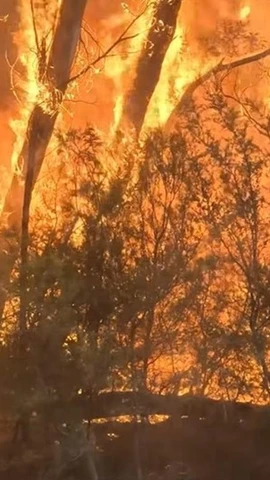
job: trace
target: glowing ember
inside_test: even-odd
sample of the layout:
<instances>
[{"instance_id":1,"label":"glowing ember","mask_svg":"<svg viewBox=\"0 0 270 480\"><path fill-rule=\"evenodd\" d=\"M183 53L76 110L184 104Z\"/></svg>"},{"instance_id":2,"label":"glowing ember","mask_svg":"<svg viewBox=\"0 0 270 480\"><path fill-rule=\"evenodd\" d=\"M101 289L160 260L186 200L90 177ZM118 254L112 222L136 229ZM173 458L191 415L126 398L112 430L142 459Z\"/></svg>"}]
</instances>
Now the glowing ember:
<instances>
[{"instance_id":1,"label":"glowing ember","mask_svg":"<svg viewBox=\"0 0 270 480\"><path fill-rule=\"evenodd\" d=\"M248 5L246 5L242 7L240 11L240 15L239 16L242 21L247 19L249 16L251 12L251 7Z\"/></svg>"},{"instance_id":2,"label":"glowing ember","mask_svg":"<svg viewBox=\"0 0 270 480\"><path fill-rule=\"evenodd\" d=\"M0 22L6 23L8 20L9 15L4 15L6 16L0 16Z\"/></svg>"}]
</instances>

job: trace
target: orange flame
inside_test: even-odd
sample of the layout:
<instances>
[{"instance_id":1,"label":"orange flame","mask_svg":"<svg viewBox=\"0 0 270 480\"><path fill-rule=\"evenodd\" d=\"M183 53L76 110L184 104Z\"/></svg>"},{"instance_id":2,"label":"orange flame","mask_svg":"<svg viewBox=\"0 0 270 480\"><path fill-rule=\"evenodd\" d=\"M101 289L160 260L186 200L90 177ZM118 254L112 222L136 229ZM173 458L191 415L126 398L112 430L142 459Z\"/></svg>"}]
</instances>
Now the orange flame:
<instances>
[{"instance_id":1,"label":"orange flame","mask_svg":"<svg viewBox=\"0 0 270 480\"><path fill-rule=\"evenodd\" d=\"M246 5L242 7L240 11L239 17L241 21L243 21L247 19L250 15L251 11L251 7L248 5Z\"/></svg>"},{"instance_id":2,"label":"orange flame","mask_svg":"<svg viewBox=\"0 0 270 480\"><path fill-rule=\"evenodd\" d=\"M46 10L39 6L33 3L33 11L31 7L31 2L20 1L18 8L20 17L20 34L15 40L18 50L18 57L23 69L23 74L12 79L13 88L13 92L20 104L19 118L10 120L10 126L16 136L11 161L13 171L19 173L21 168L18 162L18 158L21 151L26 132L29 116L34 105L38 103L45 109L49 110L51 107L51 95L49 88L41 74L40 69L46 65L46 54L53 34L53 30L56 19L57 12L60 4L60 0L54 0L46 4ZM14 68L12 71L12 75L16 73Z\"/></svg>"},{"instance_id":3,"label":"orange flame","mask_svg":"<svg viewBox=\"0 0 270 480\"><path fill-rule=\"evenodd\" d=\"M123 11L122 15L108 19L109 24L104 22L107 34L109 29L114 25L123 30L135 17L138 17L134 25L126 35L131 39L124 43L119 53L112 57L106 60L104 72L105 76L113 81L115 90L114 105L114 119L112 127L112 134L116 131L121 118L124 98L124 92L127 91L134 77L137 60L145 44L148 31L152 21L154 13L154 4L151 3L146 9L144 2L137 11L131 11L127 4L122 4ZM110 42L113 43L113 38Z\"/></svg>"}]
</instances>

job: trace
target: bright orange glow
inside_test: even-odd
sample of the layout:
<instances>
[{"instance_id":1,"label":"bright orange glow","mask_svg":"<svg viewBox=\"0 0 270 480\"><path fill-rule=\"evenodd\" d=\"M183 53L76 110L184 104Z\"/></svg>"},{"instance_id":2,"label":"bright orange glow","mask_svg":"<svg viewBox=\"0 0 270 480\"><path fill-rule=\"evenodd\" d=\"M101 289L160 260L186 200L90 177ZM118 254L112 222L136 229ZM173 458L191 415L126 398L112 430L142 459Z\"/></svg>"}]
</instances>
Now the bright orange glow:
<instances>
[{"instance_id":1,"label":"bright orange glow","mask_svg":"<svg viewBox=\"0 0 270 480\"><path fill-rule=\"evenodd\" d=\"M36 69L36 47L33 26L31 20L32 16L31 15L30 2L24 2L22 1L19 6L20 16L20 25L21 29L20 34L16 40L15 38L18 48L18 55L25 70L24 78L22 80L19 85L15 84L14 87L14 93L20 101L21 106L19 114L19 118L10 120L10 125L16 136L16 140L13 146L13 150L11 162L13 171L16 171L18 167L18 156L21 150L26 132L28 117L35 100L37 94Z\"/></svg>"},{"instance_id":2,"label":"bright orange glow","mask_svg":"<svg viewBox=\"0 0 270 480\"><path fill-rule=\"evenodd\" d=\"M153 96L148 108L148 113L145 120L145 127L154 127L165 123L178 100L184 87L194 78L194 71L187 69L188 65L183 67L183 45L184 33L183 28L181 25L181 18L179 18L175 36L167 52L163 65L159 83Z\"/></svg>"},{"instance_id":3,"label":"bright orange glow","mask_svg":"<svg viewBox=\"0 0 270 480\"><path fill-rule=\"evenodd\" d=\"M15 40L18 50L18 58L21 63L24 70L23 77L16 78L16 71L10 73L14 75L13 82L13 92L20 104L19 114L19 118L11 118L10 125L16 136L16 140L13 146L13 150L11 162L13 171L16 171L19 167L18 162L18 158L21 151L26 132L29 116L34 105L39 104L46 111L53 113L50 87L43 73L41 73L46 61L46 52L51 41L58 8L60 4L60 0L51 1L45 12L41 5L32 12L31 7L31 3L20 0L18 8L20 15L20 32L15 36ZM16 64L13 69L16 70Z\"/></svg>"},{"instance_id":4,"label":"bright orange glow","mask_svg":"<svg viewBox=\"0 0 270 480\"><path fill-rule=\"evenodd\" d=\"M77 72L89 66L87 73L72 84L63 102L58 101L44 70L55 27L60 0L47 1L45 11L42 2L35 2L34 21L30 1L20 0L18 9L20 20L15 38L18 60L10 66L11 88L17 103L17 113L9 112L8 122L15 135L12 152L10 178L14 172L22 173L19 158L27 133L28 122L34 106L39 105L49 116L57 111L61 102L61 114L57 125L74 128L97 127L104 144L99 150L99 158L106 174L103 185L107 186L121 163L128 155L135 137L127 127L123 134L123 139L117 143L116 132L121 122L126 93L131 89L137 74L138 60L142 52L151 56L156 45L146 45L147 34L155 21L154 2L141 17L147 1L133 0L129 4L118 2L90 2L85 18L84 29L73 69ZM264 40L270 41L269 34L261 12L256 11L255 0L245 4L240 1L235 9L228 0L208 0L203 17L198 20L186 12L185 8L197 9L199 4L195 0L185 7L190 2L184 2L177 19L176 31L164 58L160 75L152 97L148 99L146 114L141 133L146 134L152 129L165 126L173 111L190 85L218 64L229 62L238 55L229 53L230 40L222 36L231 32L237 36L241 29L245 32L244 50L250 29L252 34L260 33L262 46ZM81 246L83 226L81 219L69 219L63 207L67 194L77 191L77 176L89 180L89 173L85 165L72 164L70 151L57 154L57 141L54 136L50 144L39 181L35 188L32 204L32 223L49 230L52 225L60 238L65 221L70 229L70 242L76 248ZM231 307L216 313L213 298L222 292L241 306L246 294L239 273L228 271L223 267L222 274L215 278L209 290L212 299L205 301L207 313L213 316L218 325L228 326L237 316ZM175 366L175 357L179 358L177 353L170 356L162 356L153 363L151 375L161 382L169 378ZM220 248L223 254L226 248L210 244L208 232L203 222L198 222L194 227L194 234L201 239L197 251L197 256L202 258ZM162 184L162 179L156 181L156 190L152 191L151 201L142 201L142 210L151 217L152 199L157 197L162 204L172 196L170 207L174 207L173 199L175 192L169 194ZM249 89L253 79L249 72L257 69L259 63L237 68L237 85L248 84ZM119 43L100 63L94 60L110 47L137 15L138 19L127 33L127 40ZM207 124L218 145L229 140L208 112ZM212 165L211 181L217 191L215 199L218 205L224 193L219 175ZM270 103L257 79L256 74L253 81L257 83L252 95L261 102ZM181 368L188 370L189 363L196 363L195 353L183 351ZM224 84L229 93L234 90L233 75L229 70L224 76ZM155 232L149 226L148 239L148 254L153 256ZM264 59L259 64L268 84L269 70L269 60ZM132 238L127 248L140 251L141 245ZM230 242L231 230L223 228L224 242ZM76 198L80 213L89 213L86 206ZM160 206L155 219L160 225L163 213ZM260 262L269 263L269 253L264 252ZM169 298L184 297L184 293L180 289ZM194 330L200 329L191 313L189 322L194 323ZM8 15L0 18L0 25L8 23L9 19ZM156 314L165 311L166 305L159 305ZM133 181L137 181L135 165L133 172ZM269 178L266 178L264 188L269 188ZM173 227L167 234L173 236ZM143 135L138 138L143 144Z\"/></svg>"},{"instance_id":5,"label":"bright orange glow","mask_svg":"<svg viewBox=\"0 0 270 480\"><path fill-rule=\"evenodd\" d=\"M138 15L144 11L144 14L138 18L128 35L132 38L121 46L118 53L105 61L104 72L105 77L111 80L114 86L113 113L112 132L116 131L121 118L124 99L124 93L130 86L135 75L136 64L141 51L149 47L146 43L146 37L154 15L152 2L145 10L146 2L140 2L137 8L132 13L127 4L122 3L122 11L120 15L114 16L103 22L103 28L105 28L107 43L109 38L111 43L115 42L115 37L108 35L111 29L115 28L117 33L132 21L134 15Z\"/></svg>"},{"instance_id":6,"label":"bright orange glow","mask_svg":"<svg viewBox=\"0 0 270 480\"><path fill-rule=\"evenodd\" d=\"M251 12L251 7L249 5L245 5L245 6L241 8L239 18L240 16L240 20L246 20L249 16Z\"/></svg>"}]
</instances>

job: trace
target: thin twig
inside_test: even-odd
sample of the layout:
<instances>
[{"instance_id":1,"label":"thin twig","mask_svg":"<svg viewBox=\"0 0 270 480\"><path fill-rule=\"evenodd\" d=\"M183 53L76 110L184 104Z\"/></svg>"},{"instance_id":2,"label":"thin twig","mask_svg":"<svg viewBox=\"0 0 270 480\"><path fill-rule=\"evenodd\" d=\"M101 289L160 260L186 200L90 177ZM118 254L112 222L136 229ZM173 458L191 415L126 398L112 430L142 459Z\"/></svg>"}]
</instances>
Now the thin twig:
<instances>
[{"instance_id":1,"label":"thin twig","mask_svg":"<svg viewBox=\"0 0 270 480\"><path fill-rule=\"evenodd\" d=\"M148 7L147 5L144 10L132 20L126 28L110 47L99 55L96 59L85 67L78 73L69 79L65 84L60 86L60 89L75 81L83 75L87 73L91 68L104 59L120 44L126 41L136 38L139 34L130 35L126 36L126 35L133 26L145 13Z\"/></svg>"},{"instance_id":2,"label":"thin twig","mask_svg":"<svg viewBox=\"0 0 270 480\"><path fill-rule=\"evenodd\" d=\"M38 54L40 51L39 42L37 30L36 25L35 13L34 4L33 0L31 0L30 4L31 8L31 12L33 28L35 38L35 42Z\"/></svg>"}]
</instances>

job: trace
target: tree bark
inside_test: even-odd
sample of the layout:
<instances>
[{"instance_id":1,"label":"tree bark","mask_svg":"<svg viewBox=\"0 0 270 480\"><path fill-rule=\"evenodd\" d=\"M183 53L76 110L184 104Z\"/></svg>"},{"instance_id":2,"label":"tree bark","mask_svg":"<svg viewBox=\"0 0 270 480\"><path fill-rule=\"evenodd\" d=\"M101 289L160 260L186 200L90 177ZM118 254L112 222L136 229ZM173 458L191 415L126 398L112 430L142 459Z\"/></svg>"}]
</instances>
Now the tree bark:
<instances>
[{"instance_id":1,"label":"tree bark","mask_svg":"<svg viewBox=\"0 0 270 480\"><path fill-rule=\"evenodd\" d=\"M45 80L51 87L51 101L55 103L55 108L52 113L45 110L41 104L36 104L29 118L27 132L23 147L18 160L18 164L22 173L14 173L4 204L1 219L5 226L5 230L0 233L0 317L2 317L6 296L5 289L18 254L20 237L23 223L24 231L24 248L27 242L30 206L32 193L41 168L47 148L51 138L62 101L68 82L79 39L82 20L87 0L63 0L60 10L52 44L47 60Z\"/></svg>"},{"instance_id":2,"label":"tree bark","mask_svg":"<svg viewBox=\"0 0 270 480\"><path fill-rule=\"evenodd\" d=\"M179 11L180 11L182 0L160 0L156 9L154 22L149 31L146 42L146 49L143 49L139 58L136 72L136 76L131 89L127 94L124 100L123 112L119 127L122 128L127 124L135 128L138 135L140 132L149 103L159 79L164 58L174 35Z\"/></svg>"}]
</instances>

